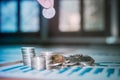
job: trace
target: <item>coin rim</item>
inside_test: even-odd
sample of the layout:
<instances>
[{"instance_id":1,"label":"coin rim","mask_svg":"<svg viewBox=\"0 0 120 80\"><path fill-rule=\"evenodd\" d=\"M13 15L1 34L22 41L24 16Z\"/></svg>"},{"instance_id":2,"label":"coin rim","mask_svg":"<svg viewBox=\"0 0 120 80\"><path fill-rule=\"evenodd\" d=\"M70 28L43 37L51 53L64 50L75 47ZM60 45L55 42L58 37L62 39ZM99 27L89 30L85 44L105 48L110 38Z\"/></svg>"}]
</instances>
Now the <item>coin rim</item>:
<instances>
[{"instance_id":1,"label":"coin rim","mask_svg":"<svg viewBox=\"0 0 120 80\"><path fill-rule=\"evenodd\" d=\"M46 9L48 8L44 8L42 11L42 14L45 18L50 19L54 17L56 13L55 8L53 7L50 8ZM54 14L53 15L49 17L45 15L45 11L52 9L50 10L52 10Z\"/></svg>"}]
</instances>

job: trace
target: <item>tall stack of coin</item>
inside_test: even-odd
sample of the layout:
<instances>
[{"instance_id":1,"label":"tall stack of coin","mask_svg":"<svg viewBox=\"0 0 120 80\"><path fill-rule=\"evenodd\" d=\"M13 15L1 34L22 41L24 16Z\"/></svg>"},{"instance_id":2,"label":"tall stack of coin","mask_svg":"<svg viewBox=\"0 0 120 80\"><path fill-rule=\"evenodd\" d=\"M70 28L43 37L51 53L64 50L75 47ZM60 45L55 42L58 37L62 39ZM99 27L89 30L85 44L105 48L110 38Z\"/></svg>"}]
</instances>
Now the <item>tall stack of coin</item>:
<instances>
[{"instance_id":1,"label":"tall stack of coin","mask_svg":"<svg viewBox=\"0 0 120 80\"><path fill-rule=\"evenodd\" d=\"M22 50L23 62L25 66L31 66L31 57L34 57L35 56L35 52L34 47L22 47L21 52Z\"/></svg>"},{"instance_id":2,"label":"tall stack of coin","mask_svg":"<svg viewBox=\"0 0 120 80\"><path fill-rule=\"evenodd\" d=\"M34 56L33 58L32 56L31 62L31 66L32 68L37 70L44 69L45 69L45 60L43 56Z\"/></svg>"}]
</instances>

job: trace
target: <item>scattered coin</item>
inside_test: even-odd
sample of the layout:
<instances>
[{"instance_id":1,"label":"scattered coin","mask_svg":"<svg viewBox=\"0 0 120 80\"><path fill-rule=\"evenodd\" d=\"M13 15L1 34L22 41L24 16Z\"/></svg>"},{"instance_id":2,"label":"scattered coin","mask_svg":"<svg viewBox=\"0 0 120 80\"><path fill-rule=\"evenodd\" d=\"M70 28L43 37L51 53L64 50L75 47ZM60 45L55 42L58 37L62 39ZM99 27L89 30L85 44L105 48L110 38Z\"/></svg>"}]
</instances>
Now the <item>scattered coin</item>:
<instances>
[{"instance_id":1,"label":"scattered coin","mask_svg":"<svg viewBox=\"0 0 120 80\"><path fill-rule=\"evenodd\" d=\"M65 60L63 56L59 54L54 54L56 55L52 55L51 59L52 57L52 61L53 65L55 63L63 63Z\"/></svg>"}]
</instances>

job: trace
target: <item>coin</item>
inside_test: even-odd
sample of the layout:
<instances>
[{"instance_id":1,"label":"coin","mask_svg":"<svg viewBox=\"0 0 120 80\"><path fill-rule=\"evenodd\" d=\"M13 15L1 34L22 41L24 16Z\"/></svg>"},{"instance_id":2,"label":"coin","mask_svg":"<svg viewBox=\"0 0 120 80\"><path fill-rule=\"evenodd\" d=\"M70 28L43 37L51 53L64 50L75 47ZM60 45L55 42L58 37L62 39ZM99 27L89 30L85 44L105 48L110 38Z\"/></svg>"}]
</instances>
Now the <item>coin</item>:
<instances>
[{"instance_id":1,"label":"coin","mask_svg":"<svg viewBox=\"0 0 120 80\"><path fill-rule=\"evenodd\" d=\"M52 61L53 65L55 63L61 63L65 62L65 60L63 56L59 54L56 54L52 56Z\"/></svg>"},{"instance_id":2,"label":"coin","mask_svg":"<svg viewBox=\"0 0 120 80\"><path fill-rule=\"evenodd\" d=\"M38 70L43 69L45 69L45 61L44 57L40 56L41 57L37 56L34 56L36 57L32 57L31 63L31 67L34 69Z\"/></svg>"},{"instance_id":3,"label":"coin","mask_svg":"<svg viewBox=\"0 0 120 80\"><path fill-rule=\"evenodd\" d=\"M42 12L43 16L48 19L50 19L54 17L56 13L55 8L51 7L52 8L44 8Z\"/></svg>"},{"instance_id":4,"label":"coin","mask_svg":"<svg viewBox=\"0 0 120 80\"><path fill-rule=\"evenodd\" d=\"M40 53L45 57L45 63L47 71L49 69L51 69L50 65L51 61L51 57L53 54L53 52L45 51Z\"/></svg>"}]
</instances>

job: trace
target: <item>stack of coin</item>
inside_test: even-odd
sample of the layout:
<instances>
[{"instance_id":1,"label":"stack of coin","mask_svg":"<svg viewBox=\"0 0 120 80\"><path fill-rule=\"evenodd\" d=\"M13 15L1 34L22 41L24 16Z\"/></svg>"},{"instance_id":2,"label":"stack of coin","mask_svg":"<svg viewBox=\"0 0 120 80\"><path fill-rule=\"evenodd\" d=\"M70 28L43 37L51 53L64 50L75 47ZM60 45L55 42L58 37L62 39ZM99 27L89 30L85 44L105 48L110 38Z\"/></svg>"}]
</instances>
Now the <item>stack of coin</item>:
<instances>
[{"instance_id":1,"label":"stack of coin","mask_svg":"<svg viewBox=\"0 0 120 80\"><path fill-rule=\"evenodd\" d=\"M53 54L51 53L53 52L42 52L43 56L44 54L45 60L46 69L51 69L51 65L50 67L51 62L51 58Z\"/></svg>"},{"instance_id":2,"label":"stack of coin","mask_svg":"<svg viewBox=\"0 0 120 80\"><path fill-rule=\"evenodd\" d=\"M21 51L22 51L23 62L25 66L31 66L31 57L34 57L35 56L35 52L34 47L22 47Z\"/></svg>"},{"instance_id":3,"label":"stack of coin","mask_svg":"<svg viewBox=\"0 0 120 80\"><path fill-rule=\"evenodd\" d=\"M44 69L45 69L45 58L42 56L35 56L31 58L31 66L32 68L37 70Z\"/></svg>"}]
</instances>

